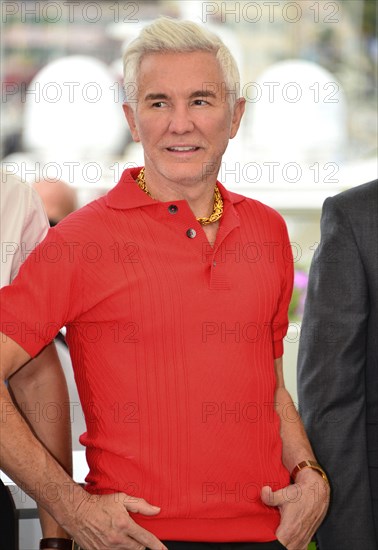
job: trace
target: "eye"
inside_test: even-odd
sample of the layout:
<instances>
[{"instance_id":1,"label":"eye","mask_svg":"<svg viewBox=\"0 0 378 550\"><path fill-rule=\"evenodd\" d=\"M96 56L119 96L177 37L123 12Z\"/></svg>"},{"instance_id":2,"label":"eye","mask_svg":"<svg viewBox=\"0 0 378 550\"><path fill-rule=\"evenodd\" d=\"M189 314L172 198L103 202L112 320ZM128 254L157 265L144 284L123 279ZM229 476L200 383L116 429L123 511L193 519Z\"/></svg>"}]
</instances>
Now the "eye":
<instances>
[{"instance_id":1,"label":"eye","mask_svg":"<svg viewBox=\"0 0 378 550\"><path fill-rule=\"evenodd\" d=\"M151 104L153 105L150 105L154 108L157 108L158 109L163 107L166 106L166 103L162 101L158 101Z\"/></svg>"},{"instance_id":2,"label":"eye","mask_svg":"<svg viewBox=\"0 0 378 550\"><path fill-rule=\"evenodd\" d=\"M195 99L193 102L194 105L199 106L207 105L209 104L206 100L202 99Z\"/></svg>"}]
</instances>

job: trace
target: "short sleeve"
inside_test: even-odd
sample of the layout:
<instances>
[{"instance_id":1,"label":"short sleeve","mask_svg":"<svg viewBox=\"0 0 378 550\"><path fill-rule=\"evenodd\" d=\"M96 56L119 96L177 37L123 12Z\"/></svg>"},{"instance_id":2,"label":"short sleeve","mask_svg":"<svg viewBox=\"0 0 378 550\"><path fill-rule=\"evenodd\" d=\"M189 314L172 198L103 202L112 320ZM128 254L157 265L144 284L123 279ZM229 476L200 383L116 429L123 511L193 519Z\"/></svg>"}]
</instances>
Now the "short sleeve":
<instances>
[{"instance_id":1,"label":"short sleeve","mask_svg":"<svg viewBox=\"0 0 378 550\"><path fill-rule=\"evenodd\" d=\"M21 267L18 275L12 284L5 287L0 291L0 327L2 332L13 339L33 357L54 338L60 328L76 318L82 310L83 299L81 269L79 263L73 253L75 243L66 242L53 227L48 233L44 241L33 250Z\"/></svg>"},{"instance_id":2,"label":"short sleeve","mask_svg":"<svg viewBox=\"0 0 378 550\"><path fill-rule=\"evenodd\" d=\"M288 311L293 289L294 270L292 250L287 231L286 224L282 218L282 224L281 234L282 252L278 257L278 264L280 271L281 289L281 293L276 314L273 320L273 351L274 359L281 357L284 351L283 341L287 333L289 324Z\"/></svg>"}]
</instances>

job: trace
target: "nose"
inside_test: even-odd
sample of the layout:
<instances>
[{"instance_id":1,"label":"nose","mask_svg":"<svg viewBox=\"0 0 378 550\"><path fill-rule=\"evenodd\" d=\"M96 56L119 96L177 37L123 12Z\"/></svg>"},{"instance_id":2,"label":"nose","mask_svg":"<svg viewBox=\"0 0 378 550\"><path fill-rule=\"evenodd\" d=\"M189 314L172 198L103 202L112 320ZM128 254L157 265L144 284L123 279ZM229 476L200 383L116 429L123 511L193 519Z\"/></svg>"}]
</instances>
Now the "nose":
<instances>
[{"instance_id":1,"label":"nose","mask_svg":"<svg viewBox=\"0 0 378 550\"><path fill-rule=\"evenodd\" d=\"M190 132L194 129L194 124L192 120L189 108L185 105L180 106L176 106L171 113L171 118L169 128L172 133L180 134L184 134Z\"/></svg>"}]
</instances>

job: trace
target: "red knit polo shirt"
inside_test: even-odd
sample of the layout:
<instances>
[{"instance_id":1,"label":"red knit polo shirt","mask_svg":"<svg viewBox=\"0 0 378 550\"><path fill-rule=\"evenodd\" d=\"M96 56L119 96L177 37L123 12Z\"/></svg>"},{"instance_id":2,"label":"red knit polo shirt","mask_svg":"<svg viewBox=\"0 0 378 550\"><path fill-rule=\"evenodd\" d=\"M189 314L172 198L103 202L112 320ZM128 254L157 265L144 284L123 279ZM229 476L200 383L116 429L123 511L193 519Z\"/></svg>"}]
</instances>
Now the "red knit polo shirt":
<instances>
[{"instance_id":1,"label":"red knit polo shirt","mask_svg":"<svg viewBox=\"0 0 378 550\"><path fill-rule=\"evenodd\" d=\"M265 506L260 500L260 488L267 483L275 490L288 484L290 476L282 464L278 417L274 411L275 377L273 359L282 356L282 341L287 329L287 311L292 289L292 258L285 225L279 214L261 203L227 191L219 184L224 201L224 212L213 248L186 201L158 202L147 196L134 182L139 169L125 170L119 183L107 195L82 208L57 225L25 263L13 285L1 291L1 329L34 357L63 324L67 326L67 337L88 430L81 436L90 470L86 488L93 493L127 492L162 508L157 517L134 516L137 522L161 538L194 541L273 541L279 520L279 511Z\"/></svg>"}]
</instances>

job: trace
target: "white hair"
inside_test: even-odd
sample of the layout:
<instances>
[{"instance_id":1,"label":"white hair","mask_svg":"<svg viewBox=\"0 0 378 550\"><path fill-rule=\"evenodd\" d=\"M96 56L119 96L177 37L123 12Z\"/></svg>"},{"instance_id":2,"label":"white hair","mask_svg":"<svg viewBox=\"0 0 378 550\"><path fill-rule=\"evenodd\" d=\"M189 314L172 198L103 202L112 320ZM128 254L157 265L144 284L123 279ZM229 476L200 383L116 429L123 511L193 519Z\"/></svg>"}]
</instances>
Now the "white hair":
<instances>
[{"instance_id":1,"label":"white hair","mask_svg":"<svg viewBox=\"0 0 378 550\"><path fill-rule=\"evenodd\" d=\"M225 81L225 91L229 102L232 107L240 93L240 79L238 67L234 58L229 50L218 36L192 21L177 20L166 17L161 17L142 29L138 37L128 45L123 55L124 77L124 84L126 96L126 100L132 104L128 90L132 89L135 93L137 85L139 67L144 56L153 53L181 53L201 51L213 53L219 64Z\"/></svg>"}]
</instances>

